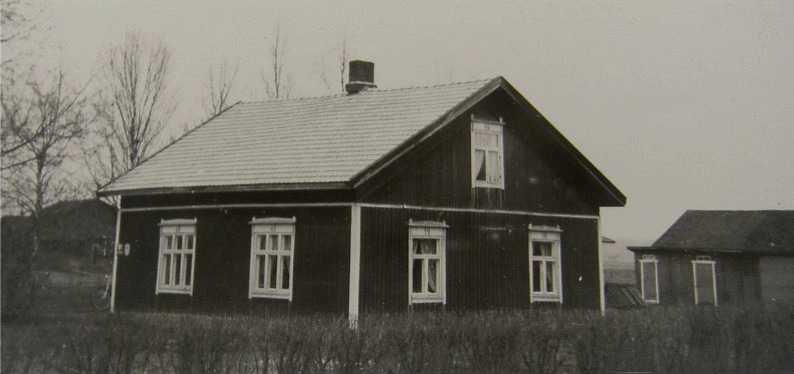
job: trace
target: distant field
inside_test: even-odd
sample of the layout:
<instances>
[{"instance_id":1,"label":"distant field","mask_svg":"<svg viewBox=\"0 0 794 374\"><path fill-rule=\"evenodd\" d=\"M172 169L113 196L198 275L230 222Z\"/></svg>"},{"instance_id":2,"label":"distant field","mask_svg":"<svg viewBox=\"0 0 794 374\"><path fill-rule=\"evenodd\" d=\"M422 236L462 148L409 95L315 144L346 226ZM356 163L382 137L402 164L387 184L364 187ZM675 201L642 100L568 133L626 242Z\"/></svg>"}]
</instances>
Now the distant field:
<instances>
[{"instance_id":1,"label":"distant field","mask_svg":"<svg viewBox=\"0 0 794 374\"><path fill-rule=\"evenodd\" d=\"M604 265L604 276L607 283L623 284L628 285L636 285L634 265L633 262L614 262Z\"/></svg>"}]
</instances>

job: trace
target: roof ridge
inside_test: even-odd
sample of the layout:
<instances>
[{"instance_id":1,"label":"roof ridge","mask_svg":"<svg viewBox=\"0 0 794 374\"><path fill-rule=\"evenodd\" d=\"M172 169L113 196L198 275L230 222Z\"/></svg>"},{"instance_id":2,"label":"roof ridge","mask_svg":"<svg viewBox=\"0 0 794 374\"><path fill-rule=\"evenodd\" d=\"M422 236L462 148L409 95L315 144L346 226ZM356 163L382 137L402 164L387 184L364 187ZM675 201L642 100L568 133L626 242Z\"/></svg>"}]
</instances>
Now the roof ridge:
<instances>
[{"instance_id":1,"label":"roof ridge","mask_svg":"<svg viewBox=\"0 0 794 374\"><path fill-rule=\"evenodd\" d=\"M465 81L444 83L432 85L400 87L399 88L379 89L377 88L364 90L357 94L365 94L371 92L390 92L416 89L435 88L476 83L482 82L483 84L491 81L495 78L490 78L488 79L477 79ZM299 101L325 98L342 97L352 96L346 93L337 93L337 94L296 97L281 98L266 100L242 101L239 102L240 105L252 105L274 103Z\"/></svg>"}]
</instances>

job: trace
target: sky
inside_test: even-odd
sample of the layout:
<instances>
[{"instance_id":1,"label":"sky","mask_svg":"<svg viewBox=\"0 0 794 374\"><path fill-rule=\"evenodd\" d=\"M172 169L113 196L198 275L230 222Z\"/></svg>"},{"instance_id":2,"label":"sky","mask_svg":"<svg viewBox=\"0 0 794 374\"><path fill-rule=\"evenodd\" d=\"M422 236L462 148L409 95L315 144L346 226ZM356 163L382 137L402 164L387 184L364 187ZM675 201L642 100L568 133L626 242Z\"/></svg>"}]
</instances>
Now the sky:
<instances>
[{"instance_id":1,"label":"sky","mask_svg":"<svg viewBox=\"0 0 794 374\"><path fill-rule=\"evenodd\" d=\"M710 2L665 2L606 1L590 2L462 1L139 1L109 1L58 1L36 2L49 36L41 58L68 68L78 77L88 77L98 71L110 45L123 43L125 32L136 31L147 37L163 39L172 52L169 86L179 103L168 130L174 133L203 121L202 95L206 95L208 69L225 61L239 67L233 100L264 100L262 73L269 68L268 52L277 28L287 41L286 66L294 97L334 94L336 86L323 83L323 73L333 82L337 47L345 39L352 58L375 62L375 83L381 88L401 88L504 76L629 198L625 208L602 208L602 234L633 245L649 245L687 209L794 209L794 21L794 1Z\"/></svg>"}]
</instances>

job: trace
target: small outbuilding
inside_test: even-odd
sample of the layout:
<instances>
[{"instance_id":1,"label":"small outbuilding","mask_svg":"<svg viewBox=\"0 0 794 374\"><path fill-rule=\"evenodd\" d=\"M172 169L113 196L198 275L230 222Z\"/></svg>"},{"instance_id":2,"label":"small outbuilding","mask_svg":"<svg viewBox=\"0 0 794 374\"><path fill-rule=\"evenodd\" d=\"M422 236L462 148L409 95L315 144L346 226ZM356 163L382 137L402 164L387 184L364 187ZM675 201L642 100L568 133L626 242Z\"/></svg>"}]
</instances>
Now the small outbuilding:
<instances>
[{"instance_id":1,"label":"small outbuilding","mask_svg":"<svg viewBox=\"0 0 794 374\"><path fill-rule=\"evenodd\" d=\"M691 210L686 212L650 247L628 247L634 252L637 284L646 303L674 304L707 304L714 305L765 302L794 302L794 211L773 210L753 211L707 211Z\"/></svg>"},{"instance_id":2,"label":"small outbuilding","mask_svg":"<svg viewBox=\"0 0 794 374\"><path fill-rule=\"evenodd\" d=\"M605 306L600 252L600 206L624 206L625 196L504 78L433 86L383 90L374 85L374 64L353 60L346 95L235 104L100 190L98 194L119 196L118 239L124 252L116 260L114 308L128 310L232 311L255 313L263 310L323 311L348 314L352 319L365 311L394 311L422 308L464 310L502 308L527 308L543 305L598 309Z\"/></svg>"}]
</instances>

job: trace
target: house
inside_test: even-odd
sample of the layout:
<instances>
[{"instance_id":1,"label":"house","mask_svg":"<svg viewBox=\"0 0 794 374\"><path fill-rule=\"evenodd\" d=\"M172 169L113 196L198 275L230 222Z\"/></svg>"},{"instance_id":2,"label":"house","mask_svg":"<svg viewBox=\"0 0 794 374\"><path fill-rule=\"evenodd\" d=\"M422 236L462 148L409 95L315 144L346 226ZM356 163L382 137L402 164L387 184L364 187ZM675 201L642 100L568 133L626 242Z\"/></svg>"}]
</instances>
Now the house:
<instances>
[{"instance_id":1,"label":"house","mask_svg":"<svg viewBox=\"0 0 794 374\"><path fill-rule=\"evenodd\" d=\"M255 312L262 310L321 311L347 313L353 319L362 312L444 308L454 310L518 308L546 305L597 309L604 306L599 251L599 206L624 206L625 196L503 78L424 87L376 90L373 63L352 61L346 95L238 104L216 116L100 190L99 194L120 197L119 240L126 252L116 260L114 309Z\"/></svg>"},{"instance_id":2,"label":"house","mask_svg":"<svg viewBox=\"0 0 794 374\"><path fill-rule=\"evenodd\" d=\"M44 208L39 218L39 253L37 257L37 268L49 270L70 270L69 266L76 266L96 260L96 256L106 254L110 257L115 227L116 213L114 207L96 199L84 199L58 202ZM8 249L15 247L32 248L32 243L34 224L33 218L28 216L7 216L2 218L3 236L2 246Z\"/></svg>"},{"instance_id":3,"label":"house","mask_svg":"<svg viewBox=\"0 0 794 374\"><path fill-rule=\"evenodd\" d=\"M638 286L646 302L666 304L709 304L714 305L765 302L794 302L794 211L771 210L759 211L699 211L691 210L685 212L658 240L648 247L628 247L634 252Z\"/></svg>"}]
</instances>

